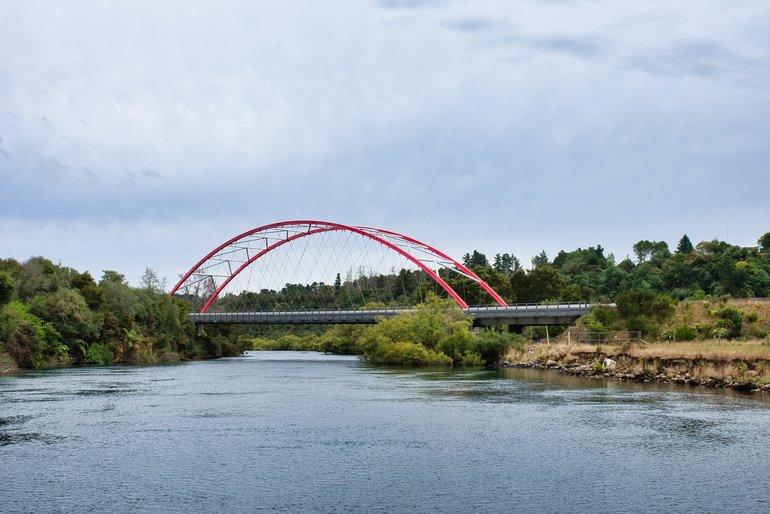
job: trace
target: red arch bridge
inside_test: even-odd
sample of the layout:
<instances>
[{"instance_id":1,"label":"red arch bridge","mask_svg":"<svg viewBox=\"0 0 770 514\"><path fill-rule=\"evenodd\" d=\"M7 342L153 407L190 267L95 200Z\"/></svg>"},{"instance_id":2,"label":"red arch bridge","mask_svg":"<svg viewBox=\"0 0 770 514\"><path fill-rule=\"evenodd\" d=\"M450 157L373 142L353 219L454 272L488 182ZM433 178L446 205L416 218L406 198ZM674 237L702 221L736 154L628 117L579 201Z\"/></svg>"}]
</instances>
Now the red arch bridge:
<instances>
[{"instance_id":1,"label":"red arch bridge","mask_svg":"<svg viewBox=\"0 0 770 514\"><path fill-rule=\"evenodd\" d=\"M591 310L592 305L585 303L511 305L474 271L437 249L408 236L384 229L312 220L300 220L274 223L249 230L226 241L211 251L183 275L170 294L188 300L195 311L189 315L196 324L315 324L374 323L378 317L389 317L411 309L430 292L445 294L474 319L474 326L507 325L513 330L532 325L570 324Z\"/></svg>"}]
</instances>

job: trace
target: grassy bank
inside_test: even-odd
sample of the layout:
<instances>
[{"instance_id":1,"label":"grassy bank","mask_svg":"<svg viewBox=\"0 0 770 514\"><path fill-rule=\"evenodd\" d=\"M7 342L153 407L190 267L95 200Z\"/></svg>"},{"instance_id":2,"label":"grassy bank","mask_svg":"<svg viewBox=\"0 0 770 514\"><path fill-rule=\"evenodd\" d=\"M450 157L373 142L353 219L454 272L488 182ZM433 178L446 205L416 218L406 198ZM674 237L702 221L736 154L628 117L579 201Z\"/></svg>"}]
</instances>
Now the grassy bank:
<instances>
[{"instance_id":1,"label":"grassy bank","mask_svg":"<svg viewBox=\"0 0 770 514\"><path fill-rule=\"evenodd\" d=\"M542 344L532 345L520 351L511 349L505 357L503 364L513 366L529 366L560 370L570 374L590 376L608 376L626 380L649 381L667 381L685 384L753 390L770 391L770 345L765 344L764 340L734 341L705 340L696 342L674 343L666 342L617 346L609 345L565 344Z\"/></svg>"}]
</instances>

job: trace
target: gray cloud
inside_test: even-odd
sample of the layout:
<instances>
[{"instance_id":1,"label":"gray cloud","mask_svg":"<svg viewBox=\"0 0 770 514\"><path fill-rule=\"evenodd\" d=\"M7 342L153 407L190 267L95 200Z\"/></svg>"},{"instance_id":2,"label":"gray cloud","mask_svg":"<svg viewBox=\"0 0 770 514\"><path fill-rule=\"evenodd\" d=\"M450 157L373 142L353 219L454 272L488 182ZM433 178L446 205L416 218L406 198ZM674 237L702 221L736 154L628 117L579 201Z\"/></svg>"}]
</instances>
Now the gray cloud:
<instances>
[{"instance_id":1,"label":"gray cloud","mask_svg":"<svg viewBox=\"0 0 770 514\"><path fill-rule=\"evenodd\" d=\"M770 71L763 59L753 59L740 55L714 40L704 39L688 39L674 42L666 48L653 50L646 53L633 55L627 58L626 63L631 67L646 72L665 77L677 77L690 76L755 86L766 84Z\"/></svg>"},{"instance_id":2,"label":"gray cloud","mask_svg":"<svg viewBox=\"0 0 770 514\"><path fill-rule=\"evenodd\" d=\"M153 179L165 180L168 178L159 172L156 170L148 168L143 168L141 171L142 176Z\"/></svg>"},{"instance_id":3,"label":"gray cloud","mask_svg":"<svg viewBox=\"0 0 770 514\"><path fill-rule=\"evenodd\" d=\"M505 26L490 19L480 18L465 18L448 22L446 25L451 29L459 32L468 33L487 33L506 29Z\"/></svg>"},{"instance_id":4,"label":"gray cloud","mask_svg":"<svg viewBox=\"0 0 770 514\"><path fill-rule=\"evenodd\" d=\"M374 0L381 7L388 9L410 9L430 7L447 4L448 0Z\"/></svg>"},{"instance_id":5,"label":"gray cloud","mask_svg":"<svg viewBox=\"0 0 770 514\"><path fill-rule=\"evenodd\" d=\"M537 49L541 49L580 58L594 58L603 54L606 44L599 38L595 36L572 37L558 36L530 37L526 41L531 48Z\"/></svg>"},{"instance_id":6,"label":"gray cloud","mask_svg":"<svg viewBox=\"0 0 770 514\"><path fill-rule=\"evenodd\" d=\"M60 181L65 178L70 168L57 159L49 157L44 157L40 163L40 168L44 175L46 180Z\"/></svg>"},{"instance_id":7,"label":"gray cloud","mask_svg":"<svg viewBox=\"0 0 770 514\"><path fill-rule=\"evenodd\" d=\"M587 59L595 58L605 53L606 41L599 36L578 34L574 35L562 34L555 35L528 33L514 26L489 18L472 17L453 20L445 24L450 30L461 33L469 37L475 47L486 48L516 48L530 52L542 50L552 53L566 55L572 57Z\"/></svg>"}]
</instances>

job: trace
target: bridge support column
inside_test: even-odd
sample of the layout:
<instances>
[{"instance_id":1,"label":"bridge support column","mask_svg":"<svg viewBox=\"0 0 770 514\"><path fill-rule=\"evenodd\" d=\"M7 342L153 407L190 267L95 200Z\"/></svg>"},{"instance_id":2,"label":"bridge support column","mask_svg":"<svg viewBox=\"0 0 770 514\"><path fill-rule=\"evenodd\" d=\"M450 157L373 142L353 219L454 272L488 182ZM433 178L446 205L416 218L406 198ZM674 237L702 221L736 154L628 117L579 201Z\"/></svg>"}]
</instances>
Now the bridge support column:
<instances>
[{"instance_id":1,"label":"bridge support column","mask_svg":"<svg viewBox=\"0 0 770 514\"><path fill-rule=\"evenodd\" d=\"M203 324L201 323L196 323L195 326L196 332L196 336L200 337L201 336L203 335Z\"/></svg>"}]
</instances>

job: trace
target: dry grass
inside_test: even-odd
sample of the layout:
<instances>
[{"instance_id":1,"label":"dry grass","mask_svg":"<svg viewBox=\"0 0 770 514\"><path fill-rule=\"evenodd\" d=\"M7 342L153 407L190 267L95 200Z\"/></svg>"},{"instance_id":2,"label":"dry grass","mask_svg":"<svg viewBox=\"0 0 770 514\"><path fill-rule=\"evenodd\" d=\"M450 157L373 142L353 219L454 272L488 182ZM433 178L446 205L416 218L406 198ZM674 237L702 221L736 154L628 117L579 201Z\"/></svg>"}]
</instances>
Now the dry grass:
<instances>
[{"instance_id":1,"label":"dry grass","mask_svg":"<svg viewBox=\"0 0 770 514\"><path fill-rule=\"evenodd\" d=\"M672 343L666 342L654 343L643 346L636 346L628 349L627 354L639 358L686 359L697 359L727 361L742 360L770 360L770 346L761 341L741 342L727 342L715 340L705 340L696 342Z\"/></svg>"},{"instance_id":2,"label":"dry grass","mask_svg":"<svg viewBox=\"0 0 770 514\"><path fill-rule=\"evenodd\" d=\"M603 360L608 357L616 361L613 367L615 373L621 376L635 376L645 380L651 378L681 382L736 384L770 384L770 336L765 338L745 341L723 340L701 340L690 342L654 342L647 344L636 343L619 345L605 344L568 344L563 336L549 344L532 344L523 351L511 351L506 357L509 362L520 363L538 363L543 366L549 361L554 361L562 367L577 373L585 373L585 369L601 371ZM770 301L744 300L706 300L684 302L679 305L673 319L662 329L671 330L682 326L697 327L700 334L709 333L716 323L715 312L728 304L740 309L743 315L743 333L747 335L758 332L766 334L770 329Z\"/></svg>"},{"instance_id":3,"label":"dry grass","mask_svg":"<svg viewBox=\"0 0 770 514\"><path fill-rule=\"evenodd\" d=\"M693 327L698 326L713 326L716 322L713 312L729 305L738 309L743 313L744 323L744 333L751 334L751 328L762 329L766 331L770 330L770 300L762 299L730 299L726 301L714 300L706 300L696 301L690 300L682 302L677 306L673 319L669 321L664 329L685 325ZM757 321L751 322L747 320L752 316Z\"/></svg>"},{"instance_id":4,"label":"dry grass","mask_svg":"<svg viewBox=\"0 0 770 514\"><path fill-rule=\"evenodd\" d=\"M747 315L755 312L760 320L770 320L770 301L764 301L764 299L730 299L726 301L712 300L689 300L681 302L677 307L675 314L675 318L676 322L688 324L706 323L713 322L714 318L711 312L727 305L731 305L739 309Z\"/></svg>"},{"instance_id":5,"label":"dry grass","mask_svg":"<svg viewBox=\"0 0 770 514\"><path fill-rule=\"evenodd\" d=\"M534 344L522 352L510 352L506 359L511 362L538 362L542 364L553 360L563 366L578 364L591 366L607 357L617 360L619 372L633 375L677 377L684 376L706 380L707 379L770 383L770 346L761 341L741 342L723 342L714 340L688 343L656 343L645 345L631 345L619 346L578 344L574 345L560 344Z\"/></svg>"},{"instance_id":6,"label":"dry grass","mask_svg":"<svg viewBox=\"0 0 770 514\"><path fill-rule=\"evenodd\" d=\"M580 344L568 345L564 343L547 345L547 344L531 345L527 353L537 357L544 357L556 360L568 354L578 355L593 354L601 354L607 356L625 355L642 359L658 359L673 360L677 359L696 360L731 361L754 360L770 360L770 345L765 344L763 340L743 342L729 342L714 340L703 340L705 341L676 343L670 342L661 342L642 345L637 344L622 346ZM521 352L514 352L510 355L525 355Z\"/></svg>"}]
</instances>

